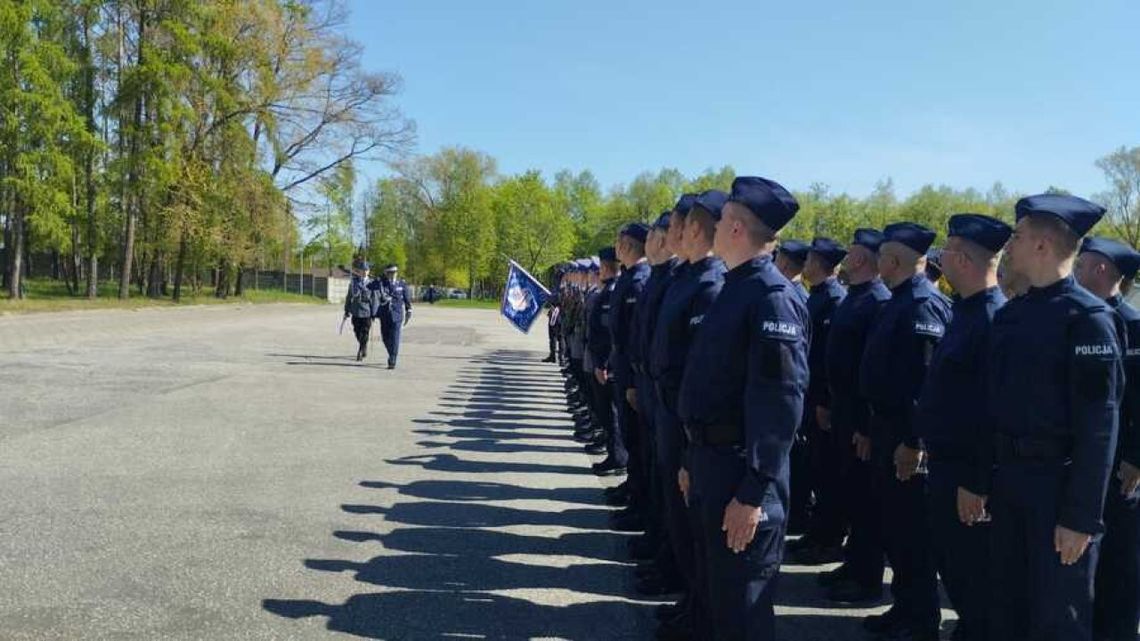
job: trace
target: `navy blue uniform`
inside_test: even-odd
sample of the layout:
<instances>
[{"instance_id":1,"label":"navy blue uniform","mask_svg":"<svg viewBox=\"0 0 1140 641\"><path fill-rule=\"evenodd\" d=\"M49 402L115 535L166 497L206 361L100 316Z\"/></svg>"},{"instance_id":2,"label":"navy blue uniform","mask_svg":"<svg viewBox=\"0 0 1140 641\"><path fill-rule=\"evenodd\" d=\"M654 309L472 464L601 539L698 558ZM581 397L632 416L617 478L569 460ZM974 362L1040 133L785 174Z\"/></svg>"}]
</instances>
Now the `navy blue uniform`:
<instances>
[{"instance_id":1,"label":"navy blue uniform","mask_svg":"<svg viewBox=\"0 0 1140 641\"><path fill-rule=\"evenodd\" d=\"M986 522L968 526L961 523L957 509L957 489L979 475L978 466L984 462L977 455L980 445L987 446L989 438L981 428L987 390L986 347L993 316L1005 302L1005 297L996 286L956 301L953 306L953 318L931 359L915 422L917 432L924 442L929 456L929 477L928 494L931 534L938 568L951 601L959 616L958 635L963 639L978 640L988 638L988 588L989 528Z\"/></svg>"},{"instance_id":2,"label":"navy blue uniform","mask_svg":"<svg viewBox=\"0 0 1140 641\"><path fill-rule=\"evenodd\" d=\"M836 439L834 432L821 430L817 422L816 408L830 409L830 393L826 369L826 354L832 318L836 309L846 296L846 291L836 278L832 277L812 287L806 304L812 323L812 339L808 359L810 375L802 430L810 453L809 479L797 478L793 469L791 493L814 493L815 499L808 535L815 544L826 547L837 547L843 543L845 528L842 509L840 466L845 443ZM797 490L797 482L802 489Z\"/></svg>"},{"instance_id":3,"label":"navy blue uniform","mask_svg":"<svg viewBox=\"0 0 1140 641\"><path fill-rule=\"evenodd\" d=\"M706 312L719 295L724 282L725 266L721 258L707 257L695 263L685 263L678 268L660 304L649 351L649 371L658 397L655 420L656 466L664 496L664 513L669 542L679 569L688 587L695 629L706 622L708 608L703 575L695 557L692 522L677 483L677 478L687 444L677 410L677 403L688 353Z\"/></svg>"},{"instance_id":4,"label":"navy blue uniform","mask_svg":"<svg viewBox=\"0 0 1140 641\"><path fill-rule=\"evenodd\" d=\"M1113 460L1123 382L1119 318L1109 306L1078 285L1071 276L1043 288L1034 288L1006 304L994 317L989 350L988 426L993 434L995 464L992 477L980 476L970 490L986 496L992 514L991 601L991 639L1017 641L1023 639L1091 639L1093 569L1096 565L1104 499ZM1054 532L1057 525L1095 536L1084 555L1073 565L1063 566L1054 547Z\"/></svg>"},{"instance_id":5,"label":"navy blue uniform","mask_svg":"<svg viewBox=\"0 0 1140 641\"><path fill-rule=\"evenodd\" d=\"M845 514L851 528L845 553L844 575L864 588L876 588L882 584L884 565L878 503L874 496L873 466L856 458L851 444L854 433L870 436L868 403L859 390L859 369L870 330L883 306L890 298L890 291L879 278L850 286L846 296L833 313L825 354L828 386L830 391L832 430L836 441L845 447L841 473Z\"/></svg>"},{"instance_id":6,"label":"navy blue uniform","mask_svg":"<svg viewBox=\"0 0 1140 641\"><path fill-rule=\"evenodd\" d=\"M811 327L806 307L785 278L775 269L770 256L759 256L726 272L722 292L706 313L689 353L679 397L679 413L690 441L691 501L701 527L696 536L698 556L705 564L713 636L718 639L772 639L774 635L773 595L782 557L789 493L788 455L801 418L808 379L807 356ZM728 547L722 525L726 506L734 498L746 505L762 507L764 518L747 549L738 555Z\"/></svg>"},{"instance_id":7,"label":"navy blue uniform","mask_svg":"<svg viewBox=\"0 0 1140 641\"><path fill-rule=\"evenodd\" d=\"M394 366L398 358L402 329L405 323L405 318L411 314L411 298L404 280L392 280L384 278L379 281L381 288L389 302L379 310L380 323L382 338L388 354L388 366Z\"/></svg>"},{"instance_id":8,"label":"navy blue uniform","mask_svg":"<svg viewBox=\"0 0 1140 641\"><path fill-rule=\"evenodd\" d=\"M650 274L650 265L643 261L623 270L616 280L611 297L611 310L609 321L612 343L609 367L612 373L616 411L611 450L624 449L630 470L631 503L641 507L646 496L645 479L637 414L626 398L626 390L633 388L635 383L629 354L631 333L636 302Z\"/></svg>"},{"instance_id":9,"label":"navy blue uniform","mask_svg":"<svg viewBox=\"0 0 1140 641\"><path fill-rule=\"evenodd\" d=\"M893 570L892 590L895 613L903 624L917 634L937 634L940 619L936 573L928 529L925 473L915 474L906 482L897 480L892 456L900 443L920 449L921 441L915 429L915 408L935 346L941 340L951 316L949 300L921 273L892 288L892 297L883 307L868 337L860 369L860 390L872 408L870 424L873 462L882 490L879 494L883 511L882 529L886 551Z\"/></svg>"},{"instance_id":10,"label":"navy blue uniform","mask_svg":"<svg viewBox=\"0 0 1140 641\"><path fill-rule=\"evenodd\" d=\"M366 355L369 336L373 319L379 311L383 297L377 286L377 281L354 275L350 281L346 295L344 307L345 316L351 318L354 334L358 342L358 360Z\"/></svg>"},{"instance_id":11,"label":"navy blue uniform","mask_svg":"<svg viewBox=\"0 0 1140 641\"><path fill-rule=\"evenodd\" d=\"M1140 495L1122 496L1120 482L1114 474L1110 479L1104 512L1105 529L1096 576L1094 623L1094 638L1098 641L1135 641L1140 620L1140 505ZM1107 301L1123 320L1127 333L1127 345L1122 345L1126 383L1120 417L1115 469L1121 461L1140 468L1140 425L1136 425L1140 417L1140 313L1118 295Z\"/></svg>"},{"instance_id":12,"label":"navy blue uniform","mask_svg":"<svg viewBox=\"0 0 1140 641\"><path fill-rule=\"evenodd\" d=\"M628 355L633 373L634 386L637 391L637 413L641 434L640 438L643 482L648 491L647 533L655 543L665 540L666 535L664 521L664 496L656 464L655 414L657 405L656 394L647 366L649 346L661 301L674 276L678 263L675 258L651 267L650 274L637 298L629 335ZM676 572L671 566L665 569Z\"/></svg>"},{"instance_id":13,"label":"navy blue uniform","mask_svg":"<svg viewBox=\"0 0 1140 641\"><path fill-rule=\"evenodd\" d=\"M612 349L612 340L610 332L611 299L614 288L614 278L602 282L601 287L590 294L587 300L587 346L592 366L596 369L607 370ZM614 403L612 382L599 383L591 371L590 379L593 390L597 426L605 432L607 442L608 456L615 463L623 467L628 463L628 455L623 444L614 438Z\"/></svg>"}]
</instances>

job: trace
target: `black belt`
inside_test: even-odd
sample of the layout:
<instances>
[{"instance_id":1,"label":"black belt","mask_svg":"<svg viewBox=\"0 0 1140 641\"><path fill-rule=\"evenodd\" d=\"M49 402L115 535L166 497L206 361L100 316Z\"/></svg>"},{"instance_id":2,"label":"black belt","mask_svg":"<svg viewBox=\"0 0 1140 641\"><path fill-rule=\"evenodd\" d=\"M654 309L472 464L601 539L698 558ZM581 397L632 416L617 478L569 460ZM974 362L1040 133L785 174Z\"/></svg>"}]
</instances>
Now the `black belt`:
<instances>
[{"instance_id":1,"label":"black belt","mask_svg":"<svg viewBox=\"0 0 1140 641\"><path fill-rule=\"evenodd\" d=\"M742 445L744 441L742 425L726 423L718 424L702 424L700 425L687 423L683 426L690 443L697 446L715 446Z\"/></svg>"},{"instance_id":2,"label":"black belt","mask_svg":"<svg viewBox=\"0 0 1140 641\"><path fill-rule=\"evenodd\" d=\"M1024 436L1016 437L1004 434L995 434L993 438L995 461L999 463L1017 461L1063 462L1071 457L1072 445L1072 438L1061 436Z\"/></svg>"}]
</instances>

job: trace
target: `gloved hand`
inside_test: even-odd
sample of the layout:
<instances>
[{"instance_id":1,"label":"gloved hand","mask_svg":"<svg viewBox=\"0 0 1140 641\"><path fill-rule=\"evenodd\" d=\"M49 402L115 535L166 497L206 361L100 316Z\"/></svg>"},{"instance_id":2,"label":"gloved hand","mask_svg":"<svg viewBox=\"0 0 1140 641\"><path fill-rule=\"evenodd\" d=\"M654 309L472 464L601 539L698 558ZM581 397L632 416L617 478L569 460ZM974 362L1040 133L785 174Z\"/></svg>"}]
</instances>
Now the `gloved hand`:
<instances>
[{"instance_id":1,"label":"gloved hand","mask_svg":"<svg viewBox=\"0 0 1140 641\"><path fill-rule=\"evenodd\" d=\"M405 313L405 317L403 325L405 326L410 322L412 314L411 310L407 310Z\"/></svg>"}]
</instances>

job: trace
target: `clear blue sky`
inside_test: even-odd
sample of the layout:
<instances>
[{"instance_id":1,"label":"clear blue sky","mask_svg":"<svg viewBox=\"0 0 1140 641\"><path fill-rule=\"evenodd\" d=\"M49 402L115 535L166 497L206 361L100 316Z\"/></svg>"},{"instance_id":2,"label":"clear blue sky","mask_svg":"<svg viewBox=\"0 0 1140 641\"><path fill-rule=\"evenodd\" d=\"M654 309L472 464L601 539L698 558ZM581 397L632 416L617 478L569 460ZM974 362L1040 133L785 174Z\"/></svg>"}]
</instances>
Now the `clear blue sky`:
<instances>
[{"instance_id":1,"label":"clear blue sky","mask_svg":"<svg viewBox=\"0 0 1140 641\"><path fill-rule=\"evenodd\" d=\"M688 175L729 163L740 173L770 176L797 190L817 181L854 195L866 195L880 178L892 177L902 196L927 182L986 189L998 179L1013 191L1033 192L1054 184L1086 196L1106 187L1094 160L1122 145L1140 145L1140 0L824 0L719 2L555 0L506 1L350 0L352 36L364 45L367 68L399 72L406 83L396 102L418 125L418 153L431 153L452 144L481 150L495 157L503 174L539 169L548 177L561 168L592 170L604 187L627 182L642 171L674 166ZM373 178L386 172L381 165L361 168Z\"/></svg>"}]
</instances>

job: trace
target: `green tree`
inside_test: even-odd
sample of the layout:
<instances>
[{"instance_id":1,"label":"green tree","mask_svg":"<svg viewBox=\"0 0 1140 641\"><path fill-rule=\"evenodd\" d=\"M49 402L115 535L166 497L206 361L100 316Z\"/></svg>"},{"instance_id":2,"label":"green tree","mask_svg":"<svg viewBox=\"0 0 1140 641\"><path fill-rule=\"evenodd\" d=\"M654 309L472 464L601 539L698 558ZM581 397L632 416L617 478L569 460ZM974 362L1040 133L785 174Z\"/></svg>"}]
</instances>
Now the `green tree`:
<instances>
[{"instance_id":1,"label":"green tree","mask_svg":"<svg viewBox=\"0 0 1140 641\"><path fill-rule=\"evenodd\" d=\"M573 221L555 193L547 186L538 171L529 171L522 175L501 180L494 188L494 207L497 220L499 254L512 257L531 273L537 273L566 258L573 248L575 237Z\"/></svg>"}]
</instances>

